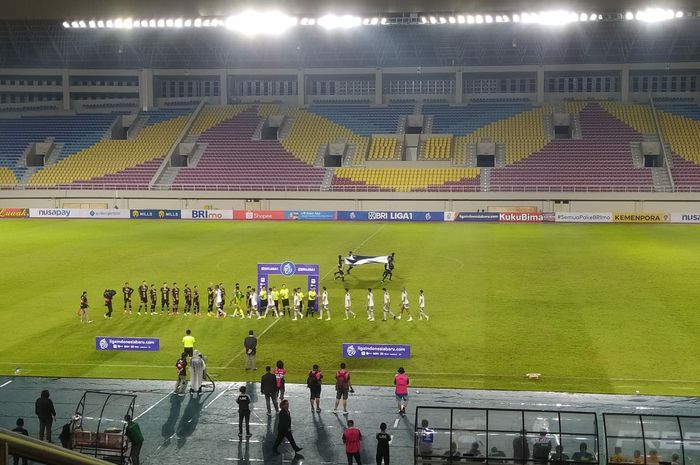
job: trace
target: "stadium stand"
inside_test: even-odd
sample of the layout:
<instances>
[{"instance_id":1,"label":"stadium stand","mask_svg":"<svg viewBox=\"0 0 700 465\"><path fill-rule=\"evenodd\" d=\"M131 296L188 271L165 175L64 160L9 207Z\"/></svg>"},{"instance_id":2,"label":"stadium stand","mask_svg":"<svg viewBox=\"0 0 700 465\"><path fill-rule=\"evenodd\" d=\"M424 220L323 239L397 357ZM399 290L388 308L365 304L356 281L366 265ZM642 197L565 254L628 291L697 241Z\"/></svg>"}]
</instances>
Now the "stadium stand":
<instances>
[{"instance_id":1,"label":"stadium stand","mask_svg":"<svg viewBox=\"0 0 700 465\"><path fill-rule=\"evenodd\" d=\"M64 144L61 152L56 160L60 160L87 148L102 140L116 117L114 114L85 114L81 115L55 116L31 116L0 120L0 166L13 172L18 181L26 173L26 166L19 164L22 156L25 151L32 143L43 142L50 138L56 143Z\"/></svg>"},{"instance_id":2,"label":"stadium stand","mask_svg":"<svg viewBox=\"0 0 700 465\"><path fill-rule=\"evenodd\" d=\"M370 160L390 160L396 158L396 137L383 137L379 136L377 137L372 137L372 141L367 159Z\"/></svg>"},{"instance_id":3,"label":"stadium stand","mask_svg":"<svg viewBox=\"0 0 700 465\"><path fill-rule=\"evenodd\" d=\"M282 188L299 188L319 190L324 176L324 168L315 168L293 156L277 140L251 140L255 131L262 119L258 114L258 109L251 107L203 132L198 141L208 145L196 167L181 168L172 185L173 189L185 189L195 187L199 189L236 189L271 190Z\"/></svg>"},{"instance_id":4,"label":"stadium stand","mask_svg":"<svg viewBox=\"0 0 700 465\"><path fill-rule=\"evenodd\" d=\"M679 188L697 188L700 184L700 107L693 103L687 102L664 102L655 104L658 110L659 123L666 140L672 151L672 166L671 170L675 184Z\"/></svg>"},{"instance_id":5,"label":"stadium stand","mask_svg":"<svg viewBox=\"0 0 700 465\"><path fill-rule=\"evenodd\" d=\"M598 102L602 107L618 119L642 134L656 134L656 129L653 121L652 110L649 105L637 104L624 105L618 102Z\"/></svg>"},{"instance_id":6,"label":"stadium stand","mask_svg":"<svg viewBox=\"0 0 700 465\"><path fill-rule=\"evenodd\" d=\"M512 116L495 121L477 129L470 134L456 138L455 163L462 164L467 163L467 151L469 144L477 143L484 139L488 139L496 143L505 145L506 155L505 164L512 164L543 148L548 141L544 128L544 115L552 112L550 106L544 106L527 110Z\"/></svg>"},{"instance_id":7,"label":"stadium stand","mask_svg":"<svg viewBox=\"0 0 700 465\"><path fill-rule=\"evenodd\" d=\"M2 167L0 170L0 186L14 186L17 182L16 176L13 171L7 168Z\"/></svg>"},{"instance_id":8,"label":"stadium stand","mask_svg":"<svg viewBox=\"0 0 700 465\"><path fill-rule=\"evenodd\" d=\"M524 190L560 188L579 190L593 189L611 190L639 189L653 191L652 175L648 169L634 167L631 152L630 143L641 140L641 134L614 117L598 103L587 103L579 113L583 136L582 140L566 139L553 140L531 156L521 160L506 168L494 168L491 173L491 188L501 190Z\"/></svg>"},{"instance_id":9,"label":"stadium stand","mask_svg":"<svg viewBox=\"0 0 700 465\"><path fill-rule=\"evenodd\" d=\"M428 137L422 141L420 154L422 159L429 160L450 160L452 157L452 136L442 137Z\"/></svg>"},{"instance_id":10,"label":"stadium stand","mask_svg":"<svg viewBox=\"0 0 700 465\"><path fill-rule=\"evenodd\" d=\"M213 106L205 106L201 111L192 125L188 134L195 135L199 135L220 123L236 116L249 107L246 105L218 105Z\"/></svg>"},{"instance_id":11,"label":"stadium stand","mask_svg":"<svg viewBox=\"0 0 700 465\"><path fill-rule=\"evenodd\" d=\"M523 112L534 109L531 103L519 102L509 102L507 103L472 103L462 106L453 106L442 104L427 104L423 106L422 114L433 116L432 132L436 134L445 134L464 135L472 133L478 129L496 121L511 117Z\"/></svg>"},{"instance_id":12,"label":"stadium stand","mask_svg":"<svg viewBox=\"0 0 700 465\"><path fill-rule=\"evenodd\" d=\"M332 183L332 189L338 191L394 191L398 192L421 191L478 191L480 186L479 175L481 171L477 168L337 168Z\"/></svg>"},{"instance_id":13,"label":"stadium stand","mask_svg":"<svg viewBox=\"0 0 700 465\"><path fill-rule=\"evenodd\" d=\"M28 186L35 187L61 186L69 184L74 184L86 187L104 185L120 185L124 188L145 189L160 165L162 159L167 153L186 124L191 109L181 108L160 109L140 114L146 117L144 126L133 140L103 140L35 173L28 182Z\"/></svg>"},{"instance_id":14,"label":"stadium stand","mask_svg":"<svg viewBox=\"0 0 700 465\"><path fill-rule=\"evenodd\" d=\"M313 164L318 154L319 148L323 145L343 141L356 146L353 158L353 164L363 164L368 146L368 138L358 135L351 130L326 118L299 108L291 108L288 113L293 119L289 135L281 141L288 152L307 164Z\"/></svg>"},{"instance_id":15,"label":"stadium stand","mask_svg":"<svg viewBox=\"0 0 700 465\"><path fill-rule=\"evenodd\" d=\"M359 135L364 136L369 136L373 134L388 134L397 132L400 116L405 115L413 114L414 105L392 105L385 107L372 107L368 105L314 105L309 108L309 111L347 128Z\"/></svg>"}]
</instances>

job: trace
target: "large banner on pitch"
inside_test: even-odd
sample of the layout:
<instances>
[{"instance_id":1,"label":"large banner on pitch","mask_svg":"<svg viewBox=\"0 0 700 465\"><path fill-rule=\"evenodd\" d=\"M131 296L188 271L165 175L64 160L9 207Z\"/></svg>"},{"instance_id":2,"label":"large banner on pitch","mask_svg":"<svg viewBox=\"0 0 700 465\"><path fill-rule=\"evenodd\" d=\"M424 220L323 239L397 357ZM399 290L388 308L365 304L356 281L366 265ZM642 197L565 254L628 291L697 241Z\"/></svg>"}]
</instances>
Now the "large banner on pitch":
<instances>
[{"instance_id":1,"label":"large banner on pitch","mask_svg":"<svg viewBox=\"0 0 700 465\"><path fill-rule=\"evenodd\" d=\"M342 348L342 356L345 358L396 358L406 359L410 358L410 345L406 344L379 344L357 343L343 343Z\"/></svg>"},{"instance_id":2,"label":"large banner on pitch","mask_svg":"<svg viewBox=\"0 0 700 465\"><path fill-rule=\"evenodd\" d=\"M159 338L126 337L112 337L98 336L95 338L96 350L101 351L159 351Z\"/></svg>"},{"instance_id":3,"label":"large banner on pitch","mask_svg":"<svg viewBox=\"0 0 700 465\"><path fill-rule=\"evenodd\" d=\"M395 222L442 222L444 219L444 212L430 211L337 211L337 219L341 221L362 221Z\"/></svg>"}]
</instances>

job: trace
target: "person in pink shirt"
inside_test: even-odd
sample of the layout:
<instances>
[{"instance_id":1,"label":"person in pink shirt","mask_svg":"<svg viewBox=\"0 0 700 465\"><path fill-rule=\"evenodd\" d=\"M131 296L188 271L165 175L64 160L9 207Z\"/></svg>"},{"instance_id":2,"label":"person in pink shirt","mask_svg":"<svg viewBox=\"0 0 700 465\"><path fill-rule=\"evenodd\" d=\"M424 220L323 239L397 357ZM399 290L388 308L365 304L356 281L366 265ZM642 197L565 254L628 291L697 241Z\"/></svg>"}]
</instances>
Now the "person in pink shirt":
<instances>
[{"instance_id":1,"label":"person in pink shirt","mask_svg":"<svg viewBox=\"0 0 700 465\"><path fill-rule=\"evenodd\" d=\"M403 367L399 367L398 371L394 378L395 392L399 410L399 415L404 416L406 412L406 408L408 400L408 392L409 378L405 371Z\"/></svg>"},{"instance_id":2,"label":"person in pink shirt","mask_svg":"<svg viewBox=\"0 0 700 465\"><path fill-rule=\"evenodd\" d=\"M358 465L361 465L361 458L360 453L362 436L360 430L354 426L354 420L347 420L347 427L342 436L343 443L345 444L346 453L348 460L348 465L353 465L353 458Z\"/></svg>"},{"instance_id":3,"label":"person in pink shirt","mask_svg":"<svg viewBox=\"0 0 700 465\"><path fill-rule=\"evenodd\" d=\"M280 403L284 399L285 389L285 379L284 377L286 373L286 369L284 368L284 364L282 360L278 360L276 363L276 366L273 372L274 376L275 375Z\"/></svg>"}]
</instances>

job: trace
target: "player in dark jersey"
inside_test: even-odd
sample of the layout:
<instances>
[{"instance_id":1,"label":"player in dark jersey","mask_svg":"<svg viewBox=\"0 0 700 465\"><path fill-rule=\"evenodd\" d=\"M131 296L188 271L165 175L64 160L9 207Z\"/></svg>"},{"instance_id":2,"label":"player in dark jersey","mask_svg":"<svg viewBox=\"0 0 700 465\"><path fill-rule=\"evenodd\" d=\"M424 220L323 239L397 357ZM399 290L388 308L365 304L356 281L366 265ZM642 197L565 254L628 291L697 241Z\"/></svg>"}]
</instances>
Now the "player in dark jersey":
<instances>
[{"instance_id":1,"label":"player in dark jersey","mask_svg":"<svg viewBox=\"0 0 700 465\"><path fill-rule=\"evenodd\" d=\"M140 315L142 307L146 314L148 307L148 286L145 280L144 280L138 289L139 293L140 302L138 311Z\"/></svg>"},{"instance_id":2,"label":"player in dark jersey","mask_svg":"<svg viewBox=\"0 0 700 465\"><path fill-rule=\"evenodd\" d=\"M164 282L160 290L161 294L161 314L163 313L166 307L169 313L170 307L169 301L170 297L170 290L166 282Z\"/></svg>"},{"instance_id":3,"label":"player in dark jersey","mask_svg":"<svg viewBox=\"0 0 700 465\"><path fill-rule=\"evenodd\" d=\"M213 283L210 282L209 286L207 288L208 307L207 308L207 316L211 317L213 314L214 298L215 300L214 288Z\"/></svg>"},{"instance_id":4,"label":"player in dark jersey","mask_svg":"<svg viewBox=\"0 0 700 465\"><path fill-rule=\"evenodd\" d=\"M124 299L124 305L123 310L125 314L128 310L128 313L132 314L132 306L131 297L134 291L133 287L130 287L128 282L125 282L122 290Z\"/></svg>"},{"instance_id":5,"label":"player in dark jersey","mask_svg":"<svg viewBox=\"0 0 700 465\"><path fill-rule=\"evenodd\" d=\"M185 303L184 311L185 315L189 315L192 307L192 291L188 284L186 283L184 287L184 291Z\"/></svg>"},{"instance_id":6,"label":"player in dark jersey","mask_svg":"<svg viewBox=\"0 0 700 465\"><path fill-rule=\"evenodd\" d=\"M180 291L179 287L178 287L176 282L173 282L173 286L171 290L171 293L173 298L172 313L173 315L177 315L179 307Z\"/></svg>"},{"instance_id":7,"label":"player in dark jersey","mask_svg":"<svg viewBox=\"0 0 700 465\"><path fill-rule=\"evenodd\" d=\"M387 263L385 264L383 276L381 281L383 282L388 278L390 282L391 281L393 276L394 262L394 257L395 253L392 253L392 254L388 256Z\"/></svg>"},{"instance_id":8,"label":"player in dark jersey","mask_svg":"<svg viewBox=\"0 0 700 465\"><path fill-rule=\"evenodd\" d=\"M157 297L157 289L156 289L154 284L152 283L150 287L149 293L150 295L150 315L155 315L156 313Z\"/></svg>"},{"instance_id":9,"label":"player in dark jersey","mask_svg":"<svg viewBox=\"0 0 700 465\"><path fill-rule=\"evenodd\" d=\"M199 291L197 285L194 285L193 290L193 309L195 316L199 316L201 314L200 313Z\"/></svg>"},{"instance_id":10,"label":"player in dark jersey","mask_svg":"<svg viewBox=\"0 0 700 465\"><path fill-rule=\"evenodd\" d=\"M344 264L344 261L341 255L338 255L338 259L337 270L334 274L334 280L339 278L344 281L344 279L345 273L343 268Z\"/></svg>"}]
</instances>

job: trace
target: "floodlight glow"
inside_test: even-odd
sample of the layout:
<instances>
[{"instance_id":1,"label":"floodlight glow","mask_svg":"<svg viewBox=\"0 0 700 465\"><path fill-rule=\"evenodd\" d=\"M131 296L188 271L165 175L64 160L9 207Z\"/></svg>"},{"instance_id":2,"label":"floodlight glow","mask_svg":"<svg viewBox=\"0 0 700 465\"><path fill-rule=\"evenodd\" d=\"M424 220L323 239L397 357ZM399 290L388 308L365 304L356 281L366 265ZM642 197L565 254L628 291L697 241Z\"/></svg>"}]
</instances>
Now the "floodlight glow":
<instances>
[{"instance_id":1,"label":"floodlight glow","mask_svg":"<svg viewBox=\"0 0 700 465\"><path fill-rule=\"evenodd\" d=\"M388 19L386 17L382 17L380 20L380 24L382 25L386 25L388 23Z\"/></svg>"},{"instance_id":2,"label":"floodlight glow","mask_svg":"<svg viewBox=\"0 0 700 465\"><path fill-rule=\"evenodd\" d=\"M202 25L202 19L200 18L195 18L193 22L193 26L197 28L201 27Z\"/></svg>"},{"instance_id":3,"label":"floodlight glow","mask_svg":"<svg viewBox=\"0 0 700 465\"><path fill-rule=\"evenodd\" d=\"M521 21L521 16L517 14L514 14L513 17L513 22L516 23L520 23Z\"/></svg>"},{"instance_id":4,"label":"floodlight glow","mask_svg":"<svg viewBox=\"0 0 700 465\"><path fill-rule=\"evenodd\" d=\"M272 35L278 35L283 33L289 28L297 25L298 21L297 17L291 17L279 12L265 12L247 11L237 15L228 17L224 23L227 28L248 36L253 36L261 34Z\"/></svg>"},{"instance_id":5,"label":"floodlight glow","mask_svg":"<svg viewBox=\"0 0 700 465\"><path fill-rule=\"evenodd\" d=\"M628 20L632 20L634 19L634 15L631 11L627 11L625 14L625 19Z\"/></svg>"},{"instance_id":6,"label":"floodlight glow","mask_svg":"<svg viewBox=\"0 0 700 465\"><path fill-rule=\"evenodd\" d=\"M466 19L468 24L473 24L475 23L475 19L473 15L468 15Z\"/></svg>"},{"instance_id":7,"label":"floodlight glow","mask_svg":"<svg viewBox=\"0 0 700 465\"><path fill-rule=\"evenodd\" d=\"M595 21L599 19L602 19L602 15L598 15L594 13L590 15L589 20L590 21Z\"/></svg>"},{"instance_id":8,"label":"floodlight glow","mask_svg":"<svg viewBox=\"0 0 700 465\"><path fill-rule=\"evenodd\" d=\"M559 10L554 10L550 11L545 11L540 13L537 19L537 22L544 25L557 26L563 25L579 21L579 17L576 13ZM591 20L594 20L595 15L591 15Z\"/></svg>"},{"instance_id":9,"label":"floodlight glow","mask_svg":"<svg viewBox=\"0 0 700 465\"><path fill-rule=\"evenodd\" d=\"M420 20L422 24L426 24L428 23L428 19L424 16L421 16Z\"/></svg>"},{"instance_id":10,"label":"floodlight glow","mask_svg":"<svg viewBox=\"0 0 700 465\"><path fill-rule=\"evenodd\" d=\"M113 20L107 20L105 25L106 25L107 28L114 28L114 24Z\"/></svg>"},{"instance_id":11,"label":"floodlight glow","mask_svg":"<svg viewBox=\"0 0 700 465\"><path fill-rule=\"evenodd\" d=\"M457 18L457 22L460 24L464 24L465 22L465 16L463 15L458 15Z\"/></svg>"},{"instance_id":12,"label":"floodlight glow","mask_svg":"<svg viewBox=\"0 0 700 465\"><path fill-rule=\"evenodd\" d=\"M133 20L130 18L128 18L124 20L123 24L124 28L129 29L131 29L133 26Z\"/></svg>"},{"instance_id":13,"label":"floodlight glow","mask_svg":"<svg viewBox=\"0 0 700 465\"><path fill-rule=\"evenodd\" d=\"M644 10L637 11L635 18L638 20L651 23L663 21L674 18L674 12L671 10L666 10L659 8L648 8Z\"/></svg>"},{"instance_id":14,"label":"floodlight glow","mask_svg":"<svg viewBox=\"0 0 700 465\"><path fill-rule=\"evenodd\" d=\"M67 21L63 21L62 26L65 28L69 28L71 27L69 22Z\"/></svg>"},{"instance_id":15,"label":"floodlight glow","mask_svg":"<svg viewBox=\"0 0 700 465\"><path fill-rule=\"evenodd\" d=\"M72 21L71 23L71 27L74 28L79 28L79 23L76 21Z\"/></svg>"},{"instance_id":16,"label":"floodlight glow","mask_svg":"<svg viewBox=\"0 0 700 465\"><path fill-rule=\"evenodd\" d=\"M105 26L105 22L102 20L98 20L97 23L97 27L100 28L104 28Z\"/></svg>"},{"instance_id":17,"label":"floodlight glow","mask_svg":"<svg viewBox=\"0 0 700 465\"><path fill-rule=\"evenodd\" d=\"M685 13L681 11L677 11L675 14L675 17L678 18L683 18L684 14Z\"/></svg>"},{"instance_id":18,"label":"floodlight glow","mask_svg":"<svg viewBox=\"0 0 700 465\"><path fill-rule=\"evenodd\" d=\"M502 18L504 23L506 23L510 22L510 19L508 15L503 15L503 17Z\"/></svg>"},{"instance_id":19,"label":"floodlight glow","mask_svg":"<svg viewBox=\"0 0 700 465\"><path fill-rule=\"evenodd\" d=\"M329 14L322 17L318 19L318 25L326 29L346 29L355 27L361 25L361 19L356 16L348 15L338 16L333 14Z\"/></svg>"},{"instance_id":20,"label":"floodlight glow","mask_svg":"<svg viewBox=\"0 0 700 465\"><path fill-rule=\"evenodd\" d=\"M433 16L430 16L429 19L430 23L433 24L437 24L437 18Z\"/></svg>"},{"instance_id":21,"label":"floodlight glow","mask_svg":"<svg viewBox=\"0 0 700 465\"><path fill-rule=\"evenodd\" d=\"M455 24L456 22L456 18L453 16L449 16L448 18L448 22L451 24Z\"/></svg>"},{"instance_id":22,"label":"floodlight glow","mask_svg":"<svg viewBox=\"0 0 700 465\"><path fill-rule=\"evenodd\" d=\"M485 18L485 22L488 23L492 23L493 21L493 17L490 15L486 15Z\"/></svg>"},{"instance_id":23,"label":"floodlight glow","mask_svg":"<svg viewBox=\"0 0 700 465\"><path fill-rule=\"evenodd\" d=\"M87 26L84 20L80 20L78 23L80 28L86 28Z\"/></svg>"},{"instance_id":24,"label":"floodlight glow","mask_svg":"<svg viewBox=\"0 0 700 465\"><path fill-rule=\"evenodd\" d=\"M581 13L579 16L579 21L584 22L588 21L588 14L586 13Z\"/></svg>"},{"instance_id":25,"label":"floodlight glow","mask_svg":"<svg viewBox=\"0 0 700 465\"><path fill-rule=\"evenodd\" d=\"M114 27L119 29L123 28L124 24L123 25L123 20L122 18L118 18L114 20Z\"/></svg>"},{"instance_id":26,"label":"floodlight glow","mask_svg":"<svg viewBox=\"0 0 700 465\"><path fill-rule=\"evenodd\" d=\"M501 15L497 15L495 18L495 22L498 23L502 23L503 21L503 19Z\"/></svg>"},{"instance_id":27,"label":"floodlight glow","mask_svg":"<svg viewBox=\"0 0 700 465\"><path fill-rule=\"evenodd\" d=\"M157 20L157 26L158 28L162 28L165 27L165 19L161 19L163 18Z\"/></svg>"},{"instance_id":28,"label":"floodlight glow","mask_svg":"<svg viewBox=\"0 0 700 465\"><path fill-rule=\"evenodd\" d=\"M476 15L476 23L478 24L482 24L484 21L484 19L482 15Z\"/></svg>"},{"instance_id":29,"label":"floodlight glow","mask_svg":"<svg viewBox=\"0 0 700 465\"><path fill-rule=\"evenodd\" d=\"M150 19L148 22L148 27L154 28L157 27L157 21L154 19Z\"/></svg>"},{"instance_id":30,"label":"floodlight glow","mask_svg":"<svg viewBox=\"0 0 700 465\"><path fill-rule=\"evenodd\" d=\"M141 21L139 20L135 20L134 22L133 20L133 25L131 25L135 28L140 28L141 26Z\"/></svg>"},{"instance_id":31,"label":"floodlight glow","mask_svg":"<svg viewBox=\"0 0 700 465\"><path fill-rule=\"evenodd\" d=\"M183 24L183 22L182 18L178 18L174 20L174 24L173 22L175 28L182 28Z\"/></svg>"},{"instance_id":32,"label":"floodlight glow","mask_svg":"<svg viewBox=\"0 0 700 465\"><path fill-rule=\"evenodd\" d=\"M439 20L440 24L444 24L447 23L447 19L444 17L439 17Z\"/></svg>"},{"instance_id":33,"label":"floodlight glow","mask_svg":"<svg viewBox=\"0 0 700 465\"><path fill-rule=\"evenodd\" d=\"M369 18L365 18L362 20L362 24L366 26L369 25L370 25L371 19Z\"/></svg>"},{"instance_id":34,"label":"floodlight glow","mask_svg":"<svg viewBox=\"0 0 700 465\"><path fill-rule=\"evenodd\" d=\"M209 27L210 25L210 21L207 17L207 19L204 19L202 25L204 27Z\"/></svg>"},{"instance_id":35,"label":"floodlight glow","mask_svg":"<svg viewBox=\"0 0 700 465\"><path fill-rule=\"evenodd\" d=\"M166 26L170 28L174 26L174 20L171 18L167 18L165 22Z\"/></svg>"}]
</instances>

